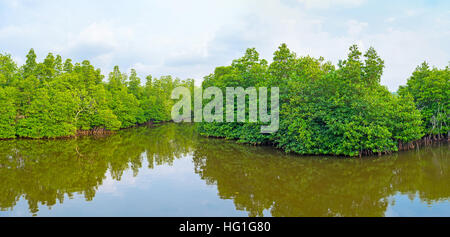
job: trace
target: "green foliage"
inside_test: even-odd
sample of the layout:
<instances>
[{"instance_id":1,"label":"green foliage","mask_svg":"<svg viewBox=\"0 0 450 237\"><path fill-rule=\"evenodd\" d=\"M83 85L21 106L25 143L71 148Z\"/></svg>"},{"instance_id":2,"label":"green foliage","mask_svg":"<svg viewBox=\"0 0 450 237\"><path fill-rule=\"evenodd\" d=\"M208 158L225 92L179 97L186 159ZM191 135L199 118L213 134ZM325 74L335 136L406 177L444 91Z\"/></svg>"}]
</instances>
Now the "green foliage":
<instances>
[{"instance_id":1,"label":"green foliage","mask_svg":"<svg viewBox=\"0 0 450 237\"><path fill-rule=\"evenodd\" d=\"M398 93L402 96L411 96L414 100L418 109L421 113L423 122L424 131L430 135L448 135L450 127L450 71L449 66L440 70L436 68L430 69L429 65L425 62L416 68L412 75L409 79L406 86L401 86Z\"/></svg>"},{"instance_id":2,"label":"green foliage","mask_svg":"<svg viewBox=\"0 0 450 237\"><path fill-rule=\"evenodd\" d=\"M15 91L13 87L1 88L0 86L0 138L15 138L15 125L16 109L14 103L14 97Z\"/></svg>"},{"instance_id":3,"label":"green foliage","mask_svg":"<svg viewBox=\"0 0 450 237\"><path fill-rule=\"evenodd\" d=\"M280 130L273 134L260 134L259 123L201 123L198 127L202 135L235 139L241 142L257 144L272 144L288 152L303 154L323 154L356 156L365 154L386 153L398 150L398 144L410 142L422 138L421 117L411 97L393 95L384 87L379 84L385 63L372 47L363 55L355 45L351 46L347 59L339 62L337 68L322 58L316 59L309 56L298 57L283 43L274 54L273 61L269 66L265 60L259 58L258 53L253 49L249 49L241 59L234 60L231 66L216 68L215 73L205 77L202 87L215 86L221 88L237 86L248 87L280 87Z\"/></svg>"},{"instance_id":4,"label":"green foliage","mask_svg":"<svg viewBox=\"0 0 450 237\"><path fill-rule=\"evenodd\" d=\"M272 64L261 58L254 48L248 49L243 57L232 61L230 66L217 67L214 72L204 78L202 88L214 86L225 92L226 87L280 87L280 130L273 134L260 134L260 128L263 124L246 122L224 123L199 123L198 130L202 135L227 138L253 144L271 144L289 152L304 154L326 154L356 156L364 154L387 153L397 150L398 145L419 139L425 134L449 135L449 66L442 70L431 68L425 63L416 69L405 87L401 87L398 93L390 93L380 82L384 66L384 62L372 47L363 54L356 45L351 46L347 59L339 61L337 66L318 58L307 56L299 57L283 43L274 54ZM116 130L150 122L171 121L171 109L174 103L170 98L173 89L180 86L189 87L193 95L194 85L193 79L183 80L169 76L157 78L147 75L145 85L141 85L141 80L133 68L129 76L115 67L106 80L99 70L86 60L80 63L74 63L69 59L64 60L58 55L48 54L42 62L37 62L35 51L31 49L23 66L18 67L9 55L0 55L0 139L20 137L39 138L49 138L73 136L81 131L94 130ZM245 106L248 112L248 100Z\"/></svg>"},{"instance_id":5,"label":"green foliage","mask_svg":"<svg viewBox=\"0 0 450 237\"><path fill-rule=\"evenodd\" d=\"M193 79L181 80L177 78L175 79L170 76L162 76L160 79L149 76L148 75L146 84L142 90L142 94L140 98L142 111L140 112L141 116L137 118L143 117L143 120L150 120L158 122L163 121L171 121L171 111L174 101L170 99L173 88L174 89L177 87L185 87L191 89L191 94L193 94L194 87L194 83Z\"/></svg>"},{"instance_id":6,"label":"green foliage","mask_svg":"<svg viewBox=\"0 0 450 237\"><path fill-rule=\"evenodd\" d=\"M0 138L15 138L15 127L16 109L15 105L17 92L17 89L9 85L15 83L16 77L15 72L17 71L17 67L9 55L4 55L0 54Z\"/></svg>"},{"instance_id":7,"label":"green foliage","mask_svg":"<svg viewBox=\"0 0 450 237\"><path fill-rule=\"evenodd\" d=\"M93 130L116 130L133 126L151 121L167 121L171 120L170 112L173 102L170 98L171 90L177 86L188 86L193 88L193 80L183 81L166 76L159 79L149 76L145 86L141 85L141 81L133 68L129 77L116 66L106 82L99 69L95 69L88 60L73 64L71 59L67 59L63 62L61 56L49 53L42 63L36 62L36 55L33 49L28 52L26 63L22 67L18 68L9 55L0 55L0 139L20 137L35 138L50 138L74 136L80 131Z\"/></svg>"},{"instance_id":8,"label":"green foliage","mask_svg":"<svg viewBox=\"0 0 450 237\"><path fill-rule=\"evenodd\" d=\"M266 78L268 67L267 61L259 58L259 53L253 48L246 50L245 55L241 58L233 61L231 66L223 67L216 67L214 74L206 76L201 87L205 88L213 86L220 88L225 96L227 86L228 87L242 87L244 88L253 87L257 88L266 82L262 79ZM229 123L225 122L221 123L216 122L214 123L200 123L198 127L199 131L202 135L217 137L224 137L228 139L235 139L241 142L256 144L266 144L270 142L269 137L270 135L260 133L260 125L253 123ZM246 101L246 108L248 112L248 101ZM235 105L235 113L237 112ZM224 109L224 117L226 112ZM245 117L248 121L248 116ZM224 105L226 104L224 100Z\"/></svg>"}]
</instances>

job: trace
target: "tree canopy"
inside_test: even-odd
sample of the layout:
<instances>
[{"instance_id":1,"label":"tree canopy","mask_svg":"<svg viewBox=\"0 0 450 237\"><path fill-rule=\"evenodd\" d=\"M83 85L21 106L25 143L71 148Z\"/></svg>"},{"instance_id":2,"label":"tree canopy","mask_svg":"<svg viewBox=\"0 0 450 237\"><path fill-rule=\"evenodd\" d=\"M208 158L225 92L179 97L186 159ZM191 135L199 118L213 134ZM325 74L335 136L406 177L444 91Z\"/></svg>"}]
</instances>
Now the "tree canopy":
<instances>
[{"instance_id":1,"label":"tree canopy","mask_svg":"<svg viewBox=\"0 0 450 237\"><path fill-rule=\"evenodd\" d=\"M205 77L202 87L216 86L224 90L228 86L259 87L280 87L280 130L273 134L260 134L257 124L248 122L240 123L201 123L199 127L200 133L207 136L222 137L255 144L271 144L289 152L301 154L322 154L356 156L360 155L389 153L398 150L399 145L406 144L419 139L427 132L422 125L431 116L437 123L431 127L438 133L447 133L448 129L443 121L448 118L448 108L449 78L448 70L431 72L430 79L439 78L430 85L430 92L423 103L415 97L422 98L420 90L395 95L379 83L384 67L384 62L378 55L374 48L370 48L363 54L356 45L350 46L346 60L340 60L337 66L320 58L315 58L308 56L299 57L283 43L274 54L272 63L268 64L266 60L260 58L255 49L248 49L243 57L234 61L230 66L216 68L215 72ZM429 115L424 117L420 106L433 101L437 103L433 108L435 116ZM413 78L419 77L415 71Z\"/></svg>"},{"instance_id":2,"label":"tree canopy","mask_svg":"<svg viewBox=\"0 0 450 237\"><path fill-rule=\"evenodd\" d=\"M411 77L409 78L406 86L401 86L398 93L402 96L411 96L413 99L422 116L423 128L426 134L440 136L443 134L448 136L450 128L450 70L449 66L445 67L444 69L432 68L425 62L416 68Z\"/></svg>"},{"instance_id":3,"label":"tree canopy","mask_svg":"<svg viewBox=\"0 0 450 237\"><path fill-rule=\"evenodd\" d=\"M147 82L143 86L135 70L131 70L130 76L120 71L117 65L105 81L99 69L92 66L88 60L73 64L71 59L62 60L60 55L55 56L51 53L40 63L36 62L36 54L32 48L26 57L26 63L20 67L15 64L10 55L0 54L0 138L13 138L17 137L36 138L51 138L72 136L82 131L105 130L112 131L133 126L150 121L157 122L170 120L170 110L173 102L170 98L171 90L178 86L193 87L193 80L182 80L169 76L165 76L158 79L147 76Z\"/></svg>"},{"instance_id":4,"label":"tree canopy","mask_svg":"<svg viewBox=\"0 0 450 237\"><path fill-rule=\"evenodd\" d=\"M270 134L261 134L260 129L264 122L249 122L247 110L245 122L199 122L198 130L202 135L232 139L245 143L258 144L271 144L286 151L301 154L321 154L355 156L389 153L426 136L449 137L449 115L450 79L449 66L443 69L431 68L426 62L417 67L405 86L400 87L398 93L391 93L380 82L385 64L373 47L362 53L355 44L350 47L347 57L334 65L321 57L299 56L288 48L286 44L281 44L275 52L271 63L261 58L255 48L249 48L241 58L233 60L231 65L217 67L214 72L203 79L202 88L217 87L225 93L227 87L244 87L267 88L278 87L280 92L280 124L278 132ZM50 52L42 62L36 62L36 54L32 48L26 57L26 63L19 67L8 54L0 54L0 139L18 138L51 138L72 136L85 132L113 131L149 122L170 121L173 102L171 98L172 89L183 85L193 92L195 87L192 79L182 80L168 76L158 78L148 75L143 83L133 68L129 74L122 72L117 65L107 78L87 60L77 63Z\"/></svg>"}]
</instances>

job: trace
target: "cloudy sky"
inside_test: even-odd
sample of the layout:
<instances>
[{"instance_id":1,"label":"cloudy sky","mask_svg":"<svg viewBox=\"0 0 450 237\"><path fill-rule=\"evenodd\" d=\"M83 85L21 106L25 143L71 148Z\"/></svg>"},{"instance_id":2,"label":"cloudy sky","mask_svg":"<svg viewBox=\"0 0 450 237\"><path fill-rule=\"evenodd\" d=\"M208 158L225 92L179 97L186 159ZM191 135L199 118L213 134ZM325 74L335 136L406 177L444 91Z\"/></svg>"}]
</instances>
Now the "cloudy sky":
<instances>
[{"instance_id":1,"label":"cloudy sky","mask_svg":"<svg viewBox=\"0 0 450 237\"><path fill-rule=\"evenodd\" d=\"M33 47L41 60L49 51L77 61L88 59L106 75L116 64L125 72L134 67L142 78L149 74L154 76L171 75L183 78L194 78L199 82L217 66L228 65L234 59L242 56L246 48L255 47L263 58L270 60L274 51L283 42L299 55L322 56L334 63L345 58L349 46L356 43L364 50L373 45L387 65L381 82L393 91L403 84L417 65L426 60L431 64L442 68L450 62L450 0L411 1L349 0L195 0L164 1L132 0L72 0L0 0L0 52L11 54L18 64L23 64L28 50Z\"/></svg>"}]
</instances>

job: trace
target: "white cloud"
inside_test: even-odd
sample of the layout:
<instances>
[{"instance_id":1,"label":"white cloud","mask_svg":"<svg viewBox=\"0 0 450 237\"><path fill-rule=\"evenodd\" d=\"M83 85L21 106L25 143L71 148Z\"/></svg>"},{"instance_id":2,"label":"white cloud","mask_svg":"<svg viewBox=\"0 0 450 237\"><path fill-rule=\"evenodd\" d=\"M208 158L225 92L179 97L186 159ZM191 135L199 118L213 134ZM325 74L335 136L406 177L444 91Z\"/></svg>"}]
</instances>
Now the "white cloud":
<instances>
[{"instance_id":1,"label":"white cloud","mask_svg":"<svg viewBox=\"0 0 450 237\"><path fill-rule=\"evenodd\" d=\"M102 44L107 45L111 47L115 47L119 46L116 38L118 31L108 23L105 22L97 23L96 22L83 29L80 33L73 38L75 39L70 39L68 47L73 47L79 44ZM130 32L132 30L127 30Z\"/></svg>"},{"instance_id":2,"label":"white cloud","mask_svg":"<svg viewBox=\"0 0 450 237\"><path fill-rule=\"evenodd\" d=\"M408 10L406 10L405 14L407 15L405 16L411 17L415 16L419 14L418 10L410 9Z\"/></svg>"},{"instance_id":3,"label":"white cloud","mask_svg":"<svg viewBox=\"0 0 450 237\"><path fill-rule=\"evenodd\" d=\"M11 25L0 29L0 38L5 38L14 36L18 36L24 33L24 29L13 25Z\"/></svg>"},{"instance_id":4,"label":"white cloud","mask_svg":"<svg viewBox=\"0 0 450 237\"><path fill-rule=\"evenodd\" d=\"M394 22L396 19L395 17L390 17L386 19L385 22L390 23Z\"/></svg>"},{"instance_id":5,"label":"white cloud","mask_svg":"<svg viewBox=\"0 0 450 237\"><path fill-rule=\"evenodd\" d=\"M306 8L310 9L317 8L324 9L334 7L355 7L359 6L365 2L365 0L296 0L300 3L304 4Z\"/></svg>"},{"instance_id":6,"label":"white cloud","mask_svg":"<svg viewBox=\"0 0 450 237\"><path fill-rule=\"evenodd\" d=\"M385 62L385 68L381 83L388 86L392 90L396 90L399 85L404 85L416 66L426 60L433 65L444 67L447 63L449 59L449 46L443 47L439 43L441 39L432 33L400 30L393 30L377 34L367 35L361 39L366 42L375 47L378 52Z\"/></svg>"},{"instance_id":7,"label":"white cloud","mask_svg":"<svg viewBox=\"0 0 450 237\"><path fill-rule=\"evenodd\" d=\"M95 22L82 29L76 33L70 32L67 37L67 40L63 41L63 44L56 46L55 50L62 53L64 55L70 55L74 56L78 59L90 59L102 65L110 66L114 63L113 61L117 53L121 51L125 51L129 49L130 39L135 38L133 28L120 27L114 26L114 22L102 21L100 22Z\"/></svg>"},{"instance_id":8,"label":"white cloud","mask_svg":"<svg viewBox=\"0 0 450 237\"><path fill-rule=\"evenodd\" d=\"M20 0L7 0L5 1L10 7L15 8L19 7L21 3L20 4Z\"/></svg>"},{"instance_id":9,"label":"white cloud","mask_svg":"<svg viewBox=\"0 0 450 237\"><path fill-rule=\"evenodd\" d=\"M366 22L360 22L355 20L351 20L347 22L348 32L349 35L352 36L358 36L368 25L368 23Z\"/></svg>"}]
</instances>

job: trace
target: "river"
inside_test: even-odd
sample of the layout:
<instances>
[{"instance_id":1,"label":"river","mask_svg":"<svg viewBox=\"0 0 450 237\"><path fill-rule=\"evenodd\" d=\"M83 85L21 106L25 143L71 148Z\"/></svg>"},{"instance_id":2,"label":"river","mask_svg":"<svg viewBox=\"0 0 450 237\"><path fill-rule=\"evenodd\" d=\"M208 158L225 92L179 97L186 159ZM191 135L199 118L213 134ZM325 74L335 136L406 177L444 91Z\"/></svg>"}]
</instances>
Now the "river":
<instances>
[{"instance_id":1,"label":"river","mask_svg":"<svg viewBox=\"0 0 450 237\"><path fill-rule=\"evenodd\" d=\"M445 143L380 157L346 158L341 157L301 156L285 153L271 147L245 145L226 140L201 137L195 131L194 126L183 124L164 124L153 127L141 127L124 130L112 135L99 137L89 136L63 140L10 140L0 141L0 216L230 216L450 216L450 159L449 144Z\"/></svg>"}]
</instances>

